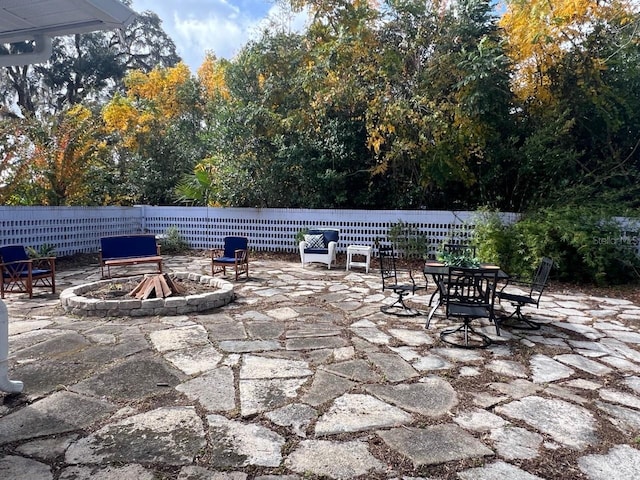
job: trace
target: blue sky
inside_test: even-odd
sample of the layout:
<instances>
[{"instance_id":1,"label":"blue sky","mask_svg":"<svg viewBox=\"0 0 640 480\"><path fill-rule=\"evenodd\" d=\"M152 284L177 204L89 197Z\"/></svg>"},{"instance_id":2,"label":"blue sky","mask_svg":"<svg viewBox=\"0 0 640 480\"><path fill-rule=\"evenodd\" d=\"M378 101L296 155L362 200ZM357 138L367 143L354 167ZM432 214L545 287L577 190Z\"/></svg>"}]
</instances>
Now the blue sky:
<instances>
[{"instance_id":1,"label":"blue sky","mask_svg":"<svg viewBox=\"0 0 640 480\"><path fill-rule=\"evenodd\" d=\"M170 36L176 45L179 54L194 74L201 64L206 51L212 51L219 58L231 58L251 39L256 38L267 17L278 14L279 8L270 0L132 0L132 9L138 12L149 10L154 12L160 17L164 31ZM304 18L300 16L293 21L293 29L300 29L304 24Z\"/></svg>"}]
</instances>

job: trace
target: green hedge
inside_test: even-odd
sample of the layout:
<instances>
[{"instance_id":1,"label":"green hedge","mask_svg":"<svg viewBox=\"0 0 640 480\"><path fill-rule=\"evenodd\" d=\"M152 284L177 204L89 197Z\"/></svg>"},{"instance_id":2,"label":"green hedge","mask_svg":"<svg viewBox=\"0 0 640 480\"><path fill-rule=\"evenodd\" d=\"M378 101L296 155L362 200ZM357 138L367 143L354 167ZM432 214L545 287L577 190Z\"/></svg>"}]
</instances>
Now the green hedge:
<instances>
[{"instance_id":1,"label":"green hedge","mask_svg":"<svg viewBox=\"0 0 640 480\"><path fill-rule=\"evenodd\" d=\"M610 285L637 282L640 278L640 259L636 253L638 234L625 232L618 221L602 207L572 205L564 207L545 208L525 215L516 223L509 225L502 222L497 213L487 211L479 212L474 220L476 226L474 236L479 258L485 262L494 262L513 275L530 279L543 256L550 256L554 262L552 277L562 281L585 284Z\"/></svg>"}]
</instances>

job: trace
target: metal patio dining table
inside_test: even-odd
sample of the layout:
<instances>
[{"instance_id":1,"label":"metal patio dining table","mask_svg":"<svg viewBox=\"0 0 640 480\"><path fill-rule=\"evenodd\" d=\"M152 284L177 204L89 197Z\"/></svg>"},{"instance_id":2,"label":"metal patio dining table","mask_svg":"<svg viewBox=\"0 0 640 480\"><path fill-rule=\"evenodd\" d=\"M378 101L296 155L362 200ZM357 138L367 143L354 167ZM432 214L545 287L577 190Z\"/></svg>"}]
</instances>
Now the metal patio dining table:
<instances>
[{"instance_id":1,"label":"metal patio dining table","mask_svg":"<svg viewBox=\"0 0 640 480\"><path fill-rule=\"evenodd\" d=\"M436 289L431 296L429 303L430 309L426 323L427 329L436 309L441 306L442 293L439 288L443 280L449 273L450 266L446 265L442 262L426 261L424 267L423 272L426 277L431 276L436 286ZM505 281L511 277L498 266L490 264L480 264L478 268L486 269L486 268L498 270L497 277L498 281ZM437 294L436 304L433 303L436 296Z\"/></svg>"}]
</instances>

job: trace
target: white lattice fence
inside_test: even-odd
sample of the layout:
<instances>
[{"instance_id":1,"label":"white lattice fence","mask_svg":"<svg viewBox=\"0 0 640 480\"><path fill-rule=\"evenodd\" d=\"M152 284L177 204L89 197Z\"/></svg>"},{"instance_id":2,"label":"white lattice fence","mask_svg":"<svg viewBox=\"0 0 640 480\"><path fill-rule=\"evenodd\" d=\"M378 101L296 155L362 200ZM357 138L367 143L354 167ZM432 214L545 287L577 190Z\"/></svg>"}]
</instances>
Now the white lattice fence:
<instances>
[{"instance_id":1,"label":"white lattice fence","mask_svg":"<svg viewBox=\"0 0 640 480\"><path fill-rule=\"evenodd\" d=\"M294 252L297 248L295 237L300 230L309 227L330 227L340 229L339 251L344 252L349 244L372 245L377 239L386 240L390 229L401 222L427 238L432 250L453 232L461 228L472 230L473 212L370 210L328 210L174 207L138 206L126 207L0 207L1 244L16 243L35 247L45 244L55 244L57 255L61 256L81 252L97 252L101 236L147 232L163 235L171 226L176 228L193 249L207 249L223 245L223 237L230 235L244 235L249 237L251 249L258 251L281 251ZM504 214L508 221L515 219L514 214Z\"/></svg>"},{"instance_id":2,"label":"white lattice fence","mask_svg":"<svg viewBox=\"0 0 640 480\"><path fill-rule=\"evenodd\" d=\"M297 251L295 236L301 229L315 227L332 227L341 230L338 251L344 252L349 244L373 245L376 239L386 240L390 229L400 221L426 237L434 249L454 231L462 228L472 230L473 212L421 211L402 211L272 209L218 208L148 207L144 208L145 228L154 233L161 234L171 227L176 227L193 248L204 249L222 245L223 237L230 235L249 236L251 248L257 251ZM507 213L506 218L511 221L515 216Z\"/></svg>"},{"instance_id":3,"label":"white lattice fence","mask_svg":"<svg viewBox=\"0 0 640 480\"><path fill-rule=\"evenodd\" d=\"M143 227L142 209L138 207L102 207L98 208L84 207L0 207L0 245L21 244L27 246L39 247L46 244L55 245L56 255L63 256L81 252L91 253L99 251L99 240L102 236L141 232Z\"/></svg>"}]
</instances>

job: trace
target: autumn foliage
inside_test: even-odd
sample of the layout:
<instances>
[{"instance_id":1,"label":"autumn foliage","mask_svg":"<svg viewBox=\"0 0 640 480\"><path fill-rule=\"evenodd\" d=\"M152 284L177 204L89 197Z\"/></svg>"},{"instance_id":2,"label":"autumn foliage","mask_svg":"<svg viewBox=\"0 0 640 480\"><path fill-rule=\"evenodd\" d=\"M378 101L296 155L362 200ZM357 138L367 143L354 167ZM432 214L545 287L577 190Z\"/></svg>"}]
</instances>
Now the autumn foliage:
<instances>
[{"instance_id":1,"label":"autumn foliage","mask_svg":"<svg viewBox=\"0 0 640 480\"><path fill-rule=\"evenodd\" d=\"M640 171L640 22L637 3L630 0L597 1L583 0L507 0L497 7L487 0L427 1L295 0L292 9L311 13L305 30L296 32L276 21L230 59L219 59L210 51L195 75L183 63L159 64L153 68L129 69L112 83L119 86L107 99L98 94L61 108L58 113L0 121L4 141L0 161L4 182L0 194L6 203L80 204L140 203L268 207L472 209L481 206L518 211L569 201L580 204L596 201L636 209ZM10 76L18 84L20 72L15 69ZM97 82L103 92L108 80Z\"/></svg>"},{"instance_id":2,"label":"autumn foliage","mask_svg":"<svg viewBox=\"0 0 640 480\"><path fill-rule=\"evenodd\" d=\"M137 70L132 71L125 79L127 90L127 97L117 96L103 109L103 115L106 131L110 133L117 132L121 137L125 147L135 149L143 143L150 141L150 134L161 134L174 119L180 117L184 112L186 105L180 101L179 95L180 89L190 78L190 73L188 67L180 62L177 66L164 69L157 68L147 74Z\"/></svg>"},{"instance_id":3,"label":"autumn foliage","mask_svg":"<svg viewBox=\"0 0 640 480\"><path fill-rule=\"evenodd\" d=\"M91 183L92 169L101 163L107 152L107 145L101 139L101 123L93 115L90 110L80 105L74 105L47 125L31 117L21 122L18 130L10 129L4 131L10 135L4 139L12 138L9 142L2 171L12 179L0 193L5 203L11 204L74 205L85 205Z\"/></svg>"}]
</instances>

